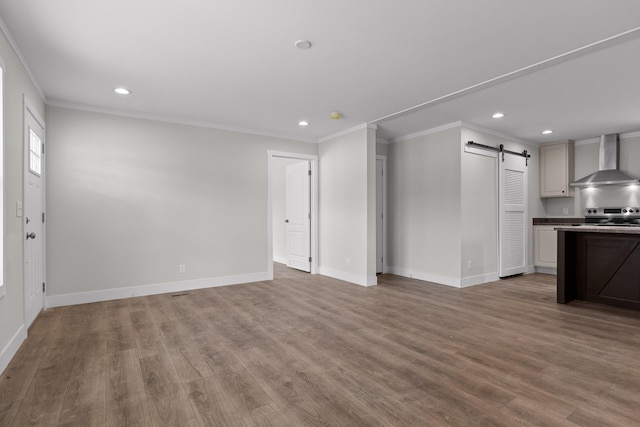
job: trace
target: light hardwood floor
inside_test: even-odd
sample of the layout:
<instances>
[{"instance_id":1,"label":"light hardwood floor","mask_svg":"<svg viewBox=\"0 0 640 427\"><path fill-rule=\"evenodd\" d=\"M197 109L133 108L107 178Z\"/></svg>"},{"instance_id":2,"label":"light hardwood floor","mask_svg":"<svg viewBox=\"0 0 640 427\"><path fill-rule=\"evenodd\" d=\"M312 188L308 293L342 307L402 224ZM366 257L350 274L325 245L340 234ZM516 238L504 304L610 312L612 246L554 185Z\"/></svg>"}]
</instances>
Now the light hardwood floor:
<instances>
[{"instance_id":1,"label":"light hardwood floor","mask_svg":"<svg viewBox=\"0 0 640 427\"><path fill-rule=\"evenodd\" d=\"M50 425L55 426L222 425L239 426L406 426L493 426L539 425L544 426L631 426L640 424L640 313L582 302L559 306L555 301L555 276L534 274L464 289L456 289L388 275L379 276L379 287L364 288L324 277L297 272L276 264L274 281L51 309L42 313L29 331L29 337L0 379L0 426Z\"/></svg>"}]
</instances>

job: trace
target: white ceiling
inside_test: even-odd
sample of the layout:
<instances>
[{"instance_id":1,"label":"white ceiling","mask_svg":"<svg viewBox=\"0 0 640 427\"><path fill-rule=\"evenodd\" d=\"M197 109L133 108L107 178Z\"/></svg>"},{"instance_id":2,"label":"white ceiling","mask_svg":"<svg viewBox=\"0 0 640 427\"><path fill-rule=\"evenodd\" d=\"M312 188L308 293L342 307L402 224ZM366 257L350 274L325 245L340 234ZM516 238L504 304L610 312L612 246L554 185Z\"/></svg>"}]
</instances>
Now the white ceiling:
<instances>
[{"instance_id":1,"label":"white ceiling","mask_svg":"<svg viewBox=\"0 0 640 427\"><path fill-rule=\"evenodd\" d=\"M602 133L640 131L640 2L636 0L519 0L404 0L400 1L358 0L268 0L221 1L209 0L65 0L0 0L0 14L49 103L263 133L314 142L366 122L378 124L380 137L389 139L461 120L531 142L594 137ZM112 93L115 86L128 86L134 93L126 98ZM304 38L314 43L310 50L298 50L293 43ZM329 119L331 111L342 111L344 118L338 121ZM507 115L501 121L489 118L498 109ZM306 118L311 125L303 129L296 123ZM539 133L548 127L555 131L550 137Z\"/></svg>"}]
</instances>

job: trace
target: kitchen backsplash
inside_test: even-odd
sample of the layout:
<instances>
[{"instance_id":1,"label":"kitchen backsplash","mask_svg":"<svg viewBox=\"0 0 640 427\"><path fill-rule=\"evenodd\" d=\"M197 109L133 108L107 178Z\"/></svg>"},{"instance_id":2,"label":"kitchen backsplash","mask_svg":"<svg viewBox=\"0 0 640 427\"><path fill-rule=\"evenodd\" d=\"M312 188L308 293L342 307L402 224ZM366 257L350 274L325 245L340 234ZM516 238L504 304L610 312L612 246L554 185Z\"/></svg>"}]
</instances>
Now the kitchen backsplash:
<instances>
[{"instance_id":1,"label":"kitchen backsplash","mask_svg":"<svg viewBox=\"0 0 640 427\"><path fill-rule=\"evenodd\" d=\"M584 216L583 210L588 207L605 207L628 206L640 206L640 185L631 185L629 186L607 186L576 189L576 193L574 198L568 198L546 199L543 200L546 216L551 217L567 216L576 217Z\"/></svg>"}]
</instances>

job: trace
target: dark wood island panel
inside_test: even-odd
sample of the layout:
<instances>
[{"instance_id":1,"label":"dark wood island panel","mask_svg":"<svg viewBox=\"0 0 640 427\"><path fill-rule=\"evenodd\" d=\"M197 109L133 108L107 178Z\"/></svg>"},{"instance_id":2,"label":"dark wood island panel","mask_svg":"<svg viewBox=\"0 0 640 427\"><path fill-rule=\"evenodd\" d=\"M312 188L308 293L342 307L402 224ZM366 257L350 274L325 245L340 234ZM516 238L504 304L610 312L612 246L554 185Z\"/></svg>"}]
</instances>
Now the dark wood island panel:
<instances>
[{"instance_id":1,"label":"dark wood island panel","mask_svg":"<svg viewBox=\"0 0 640 427\"><path fill-rule=\"evenodd\" d=\"M589 226L558 227L558 236L557 303L565 303L577 299L640 310L640 228Z\"/></svg>"}]
</instances>

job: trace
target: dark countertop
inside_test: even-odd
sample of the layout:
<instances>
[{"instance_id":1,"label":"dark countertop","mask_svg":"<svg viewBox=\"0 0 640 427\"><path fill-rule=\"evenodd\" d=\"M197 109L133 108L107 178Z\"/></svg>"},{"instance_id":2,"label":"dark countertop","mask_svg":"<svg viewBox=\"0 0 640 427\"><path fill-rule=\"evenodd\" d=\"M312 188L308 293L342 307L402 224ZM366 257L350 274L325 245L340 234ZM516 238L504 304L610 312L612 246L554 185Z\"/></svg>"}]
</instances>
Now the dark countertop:
<instances>
[{"instance_id":1,"label":"dark countertop","mask_svg":"<svg viewBox=\"0 0 640 427\"><path fill-rule=\"evenodd\" d=\"M586 225L582 225L574 226L562 226L556 227L556 231L580 232L599 233L622 234L640 234L640 227L630 226L602 226Z\"/></svg>"},{"instance_id":2,"label":"dark countertop","mask_svg":"<svg viewBox=\"0 0 640 427\"><path fill-rule=\"evenodd\" d=\"M555 225L562 226L560 225L582 224L585 222L584 218L577 218L560 217L556 218L533 218L533 225Z\"/></svg>"}]
</instances>

